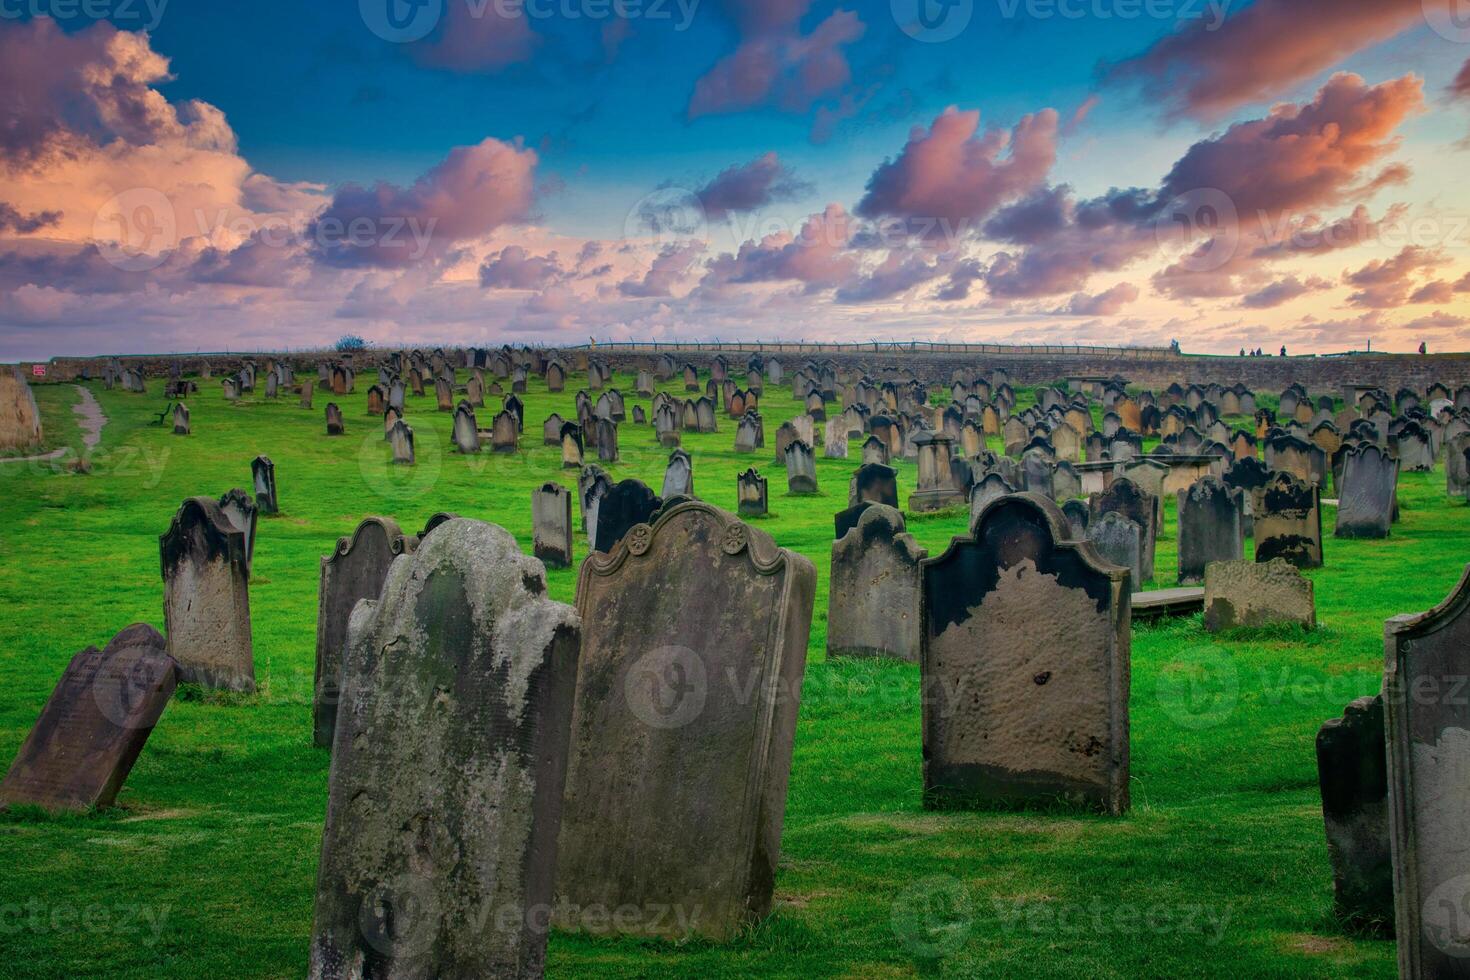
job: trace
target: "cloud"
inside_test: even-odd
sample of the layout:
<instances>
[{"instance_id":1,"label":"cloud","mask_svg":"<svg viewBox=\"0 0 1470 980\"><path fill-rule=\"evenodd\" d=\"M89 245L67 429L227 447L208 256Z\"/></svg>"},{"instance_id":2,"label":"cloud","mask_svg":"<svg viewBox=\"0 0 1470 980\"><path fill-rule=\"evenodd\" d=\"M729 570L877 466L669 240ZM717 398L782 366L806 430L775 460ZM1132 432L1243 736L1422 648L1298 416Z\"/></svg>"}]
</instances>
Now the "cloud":
<instances>
[{"instance_id":1,"label":"cloud","mask_svg":"<svg viewBox=\"0 0 1470 980\"><path fill-rule=\"evenodd\" d=\"M1253 257L1265 260L1274 260L1297 256L1320 255L1346 248L1354 247L1375 241L1386 226L1392 226L1401 223L1409 210L1406 204L1393 204L1380 219L1373 221L1366 206L1360 204L1348 215L1335 221L1324 223L1316 215L1310 215L1283 226L1280 232L1271 234L1272 240L1255 248Z\"/></svg>"},{"instance_id":2,"label":"cloud","mask_svg":"<svg viewBox=\"0 0 1470 980\"><path fill-rule=\"evenodd\" d=\"M1000 208L1042 184L1056 160L1058 115L1052 108L1024 116L1010 132L994 128L977 137L980 116L978 110L962 111L951 105L926 130L915 126L899 156L881 164L869 179L865 193L854 212L869 219L900 219L922 238L959 237Z\"/></svg>"},{"instance_id":3,"label":"cloud","mask_svg":"<svg viewBox=\"0 0 1470 980\"><path fill-rule=\"evenodd\" d=\"M422 65L462 73L496 73L512 65L530 61L541 42L541 37L531 30L529 17L521 10L494 2L476 3L452 0L445 4L444 13L434 34L429 39L411 45L412 56Z\"/></svg>"},{"instance_id":4,"label":"cloud","mask_svg":"<svg viewBox=\"0 0 1470 980\"><path fill-rule=\"evenodd\" d=\"M1451 94L1457 98L1470 99L1470 59L1467 59L1466 63L1462 66L1451 86Z\"/></svg>"},{"instance_id":5,"label":"cloud","mask_svg":"<svg viewBox=\"0 0 1470 980\"><path fill-rule=\"evenodd\" d=\"M730 214L752 211L776 201L789 200L810 189L810 185L796 178L788 167L782 164L775 152L768 152L745 164L731 166L694 192L709 219L718 220Z\"/></svg>"},{"instance_id":6,"label":"cloud","mask_svg":"<svg viewBox=\"0 0 1470 980\"><path fill-rule=\"evenodd\" d=\"M801 282L809 293L839 286L851 279L858 270L858 259L846 249L852 238L851 218L841 206L835 203L827 205L823 212L809 216L796 236L783 232L769 235L757 242L745 241L735 254L726 253L712 260L700 285L701 292L707 295L724 291L729 285L768 282Z\"/></svg>"},{"instance_id":7,"label":"cloud","mask_svg":"<svg viewBox=\"0 0 1470 980\"><path fill-rule=\"evenodd\" d=\"M972 286L975 282L983 280L985 272L984 266L976 258L967 258L959 261L951 269L946 282L935 294L934 299L944 302L955 302L964 300L969 298Z\"/></svg>"},{"instance_id":8,"label":"cloud","mask_svg":"<svg viewBox=\"0 0 1470 980\"><path fill-rule=\"evenodd\" d=\"M866 27L854 12L838 9L805 36L795 26L807 4L803 3L780 5L766 1L739 12L735 17L742 39L734 51L720 59L706 74L697 79L686 112L687 119L772 106L788 113L806 113L817 99L842 89L851 79L851 69L842 48L862 38Z\"/></svg>"},{"instance_id":9,"label":"cloud","mask_svg":"<svg viewBox=\"0 0 1470 980\"><path fill-rule=\"evenodd\" d=\"M38 213L24 214L8 203L0 200L0 232L13 232L17 234L31 234L44 228L58 224L63 216L60 210L43 211Z\"/></svg>"},{"instance_id":10,"label":"cloud","mask_svg":"<svg viewBox=\"0 0 1470 980\"><path fill-rule=\"evenodd\" d=\"M1418 273L1435 268L1446 261L1440 252L1420 246L1405 246L1392 258L1372 261L1344 276L1344 283L1359 288L1347 299L1351 305L1374 309L1391 308L1403 305L1406 301L1414 278Z\"/></svg>"},{"instance_id":11,"label":"cloud","mask_svg":"<svg viewBox=\"0 0 1470 980\"><path fill-rule=\"evenodd\" d=\"M949 263L941 258L934 258L924 253L894 249L870 272L840 287L833 296L838 303L867 303L891 299L902 295L943 275Z\"/></svg>"},{"instance_id":12,"label":"cloud","mask_svg":"<svg viewBox=\"0 0 1470 980\"><path fill-rule=\"evenodd\" d=\"M1314 291L1331 288L1331 283L1319 277L1310 277L1304 281L1295 276L1288 276L1267 285L1242 297L1240 306L1252 309L1267 309L1276 307Z\"/></svg>"},{"instance_id":13,"label":"cloud","mask_svg":"<svg viewBox=\"0 0 1470 980\"><path fill-rule=\"evenodd\" d=\"M486 258L479 268L479 279L481 286L486 288L535 290L544 288L560 280L565 275L555 252L545 256L532 256L527 249L519 245L507 245L498 252Z\"/></svg>"},{"instance_id":14,"label":"cloud","mask_svg":"<svg viewBox=\"0 0 1470 980\"><path fill-rule=\"evenodd\" d=\"M1124 281L1097 295L1090 295L1081 292L1074 294L1066 307L1058 312L1059 315L1094 316L1110 316L1119 314L1125 306L1138 300L1140 293L1137 287Z\"/></svg>"},{"instance_id":15,"label":"cloud","mask_svg":"<svg viewBox=\"0 0 1470 980\"><path fill-rule=\"evenodd\" d=\"M1423 21L1423 0L1257 0L1220 23L1213 13L1185 22L1183 28L1157 41L1144 53L1104 69L1112 81L1140 81L1150 100L1164 103L1172 113L1213 120L1242 106L1275 98L1357 53Z\"/></svg>"},{"instance_id":16,"label":"cloud","mask_svg":"<svg viewBox=\"0 0 1470 980\"><path fill-rule=\"evenodd\" d=\"M618 291L624 296L637 298L670 297L674 286L681 282L690 272L693 265L706 249L702 242L690 242L665 246L654 259L642 278L629 278L618 284Z\"/></svg>"}]
</instances>

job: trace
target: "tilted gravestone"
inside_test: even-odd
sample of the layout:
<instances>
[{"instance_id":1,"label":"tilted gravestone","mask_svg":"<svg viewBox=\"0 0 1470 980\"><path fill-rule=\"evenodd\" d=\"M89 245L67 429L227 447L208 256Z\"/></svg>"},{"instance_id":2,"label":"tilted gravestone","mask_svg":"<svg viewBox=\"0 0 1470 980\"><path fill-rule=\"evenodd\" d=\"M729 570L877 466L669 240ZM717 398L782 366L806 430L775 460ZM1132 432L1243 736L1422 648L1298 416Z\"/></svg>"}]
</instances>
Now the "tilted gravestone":
<instances>
[{"instance_id":1,"label":"tilted gravestone","mask_svg":"<svg viewBox=\"0 0 1470 980\"><path fill-rule=\"evenodd\" d=\"M279 514L279 506L273 461L267 456L262 455L256 457L251 463L255 502L259 513L269 515Z\"/></svg>"},{"instance_id":2,"label":"tilted gravestone","mask_svg":"<svg viewBox=\"0 0 1470 980\"><path fill-rule=\"evenodd\" d=\"M1335 914L1346 928L1388 935L1393 933L1393 870L1390 850L1383 698L1379 696L1360 698L1348 704L1342 716L1324 722L1316 738L1316 752L1325 831L1333 874Z\"/></svg>"},{"instance_id":3,"label":"tilted gravestone","mask_svg":"<svg viewBox=\"0 0 1470 980\"><path fill-rule=\"evenodd\" d=\"M1265 485L1255 490L1253 498L1253 532L1255 539L1255 560L1262 563L1280 557L1299 568L1319 568L1323 562L1319 492L1316 485L1302 481L1282 470L1272 473Z\"/></svg>"},{"instance_id":4,"label":"tilted gravestone","mask_svg":"<svg viewBox=\"0 0 1470 980\"><path fill-rule=\"evenodd\" d=\"M561 484L548 482L532 492L533 553L547 568L569 568L573 561L573 540L571 492Z\"/></svg>"},{"instance_id":5,"label":"tilted gravestone","mask_svg":"<svg viewBox=\"0 0 1470 980\"><path fill-rule=\"evenodd\" d=\"M53 811L80 811L111 806L174 691L178 666L165 650L165 639L151 626L136 623L120 632L100 651L91 646L72 657L0 785L0 808L18 804L36 806Z\"/></svg>"},{"instance_id":6,"label":"tilted gravestone","mask_svg":"<svg viewBox=\"0 0 1470 980\"><path fill-rule=\"evenodd\" d=\"M769 536L702 502L690 501L665 509L653 526L636 526L614 553L591 555L581 566L576 603L583 622L598 624L583 637L558 864L558 909L631 908L645 913L610 923L614 932L728 939L770 911L815 587L815 569L805 558L777 547ZM651 914L657 908L683 910L683 916ZM576 929L577 923L558 916L561 926Z\"/></svg>"},{"instance_id":7,"label":"tilted gravestone","mask_svg":"<svg viewBox=\"0 0 1470 980\"><path fill-rule=\"evenodd\" d=\"M740 517L764 517L768 511L768 489L766 479L752 468L740 474L737 479L737 491L738 513Z\"/></svg>"},{"instance_id":8,"label":"tilted gravestone","mask_svg":"<svg viewBox=\"0 0 1470 980\"><path fill-rule=\"evenodd\" d=\"M533 915L552 898L580 627L574 609L547 599L544 570L501 527L453 519L435 530L412 555L395 560L379 599L361 601L351 616L318 877L309 977L542 976L547 934Z\"/></svg>"},{"instance_id":9,"label":"tilted gravestone","mask_svg":"<svg viewBox=\"0 0 1470 980\"><path fill-rule=\"evenodd\" d=\"M1176 494L1178 521L1178 579L1181 584L1197 584L1203 581L1207 564L1218 561L1234 561L1242 558L1244 541L1244 510L1241 492L1229 487L1217 477L1207 476L1198 480L1187 489Z\"/></svg>"},{"instance_id":10,"label":"tilted gravestone","mask_svg":"<svg viewBox=\"0 0 1470 980\"><path fill-rule=\"evenodd\" d=\"M167 532L159 538L168 652L178 664L182 681L219 689L253 692L255 688L248 586L249 573L245 535L231 522L212 498L196 497L185 500L176 513Z\"/></svg>"},{"instance_id":11,"label":"tilted gravestone","mask_svg":"<svg viewBox=\"0 0 1470 980\"><path fill-rule=\"evenodd\" d=\"M1104 492L1090 495L1089 506L1091 517L1089 527L1097 522L1106 512L1115 511L1138 524L1145 531L1142 542L1141 571L1144 581L1152 581L1154 574L1155 543L1157 539L1160 516L1159 498L1143 489L1129 479L1119 477ZM1143 582L1135 582L1134 586L1141 589Z\"/></svg>"},{"instance_id":12,"label":"tilted gravestone","mask_svg":"<svg viewBox=\"0 0 1470 980\"><path fill-rule=\"evenodd\" d=\"M1334 536L1346 538L1381 538L1389 536L1395 507L1398 472L1397 461L1382 449L1372 443L1360 443L1348 447L1344 453Z\"/></svg>"},{"instance_id":13,"label":"tilted gravestone","mask_svg":"<svg viewBox=\"0 0 1470 980\"><path fill-rule=\"evenodd\" d=\"M345 426L340 408L334 403L328 403L325 409L326 428L328 436L342 436L345 432Z\"/></svg>"},{"instance_id":14,"label":"tilted gravestone","mask_svg":"<svg viewBox=\"0 0 1470 980\"><path fill-rule=\"evenodd\" d=\"M610 486L597 504L595 536L592 550L607 553L636 525L647 522L661 504L660 499L653 494L652 490L638 480L629 478Z\"/></svg>"},{"instance_id":15,"label":"tilted gravestone","mask_svg":"<svg viewBox=\"0 0 1470 980\"><path fill-rule=\"evenodd\" d=\"M1129 736L1128 712L1131 587L1127 570L1104 563L1088 544L1069 541L1065 519L1052 501L1034 494L1016 494L987 506L971 536L956 539L944 554L922 563L922 676L925 802L930 807L1049 803L1061 798L1120 814L1128 808Z\"/></svg>"},{"instance_id":16,"label":"tilted gravestone","mask_svg":"<svg viewBox=\"0 0 1470 980\"><path fill-rule=\"evenodd\" d=\"M253 546L257 535L258 509L252 497L241 489L235 488L222 495L218 502L218 506L226 518L245 537L245 551L246 573L248 578L253 562Z\"/></svg>"},{"instance_id":17,"label":"tilted gravestone","mask_svg":"<svg viewBox=\"0 0 1470 980\"><path fill-rule=\"evenodd\" d=\"M390 518L368 517L361 522L351 535L339 538L332 554L321 557L314 679L313 721L313 740L316 747L331 748L340 698L340 675L350 616L359 599L377 599L393 560L412 549L415 540L405 536L397 523Z\"/></svg>"},{"instance_id":18,"label":"tilted gravestone","mask_svg":"<svg viewBox=\"0 0 1470 980\"><path fill-rule=\"evenodd\" d=\"M1129 569L1132 583L1140 583L1144 581L1141 568L1142 554L1145 531L1140 525L1115 511L1108 511L1096 520L1090 521L1085 533L1085 540L1089 542L1106 562Z\"/></svg>"},{"instance_id":19,"label":"tilted gravestone","mask_svg":"<svg viewBox=\"0 0 1470 980\"><path fill-rule=\"evenodd\" d=\"M928 555L906 531L902 514L892 506L869 503L855 522L832 546L827 645L827 656L877 656L917 663L920 655L919 562Z\"/></svg>"},{"instance_id":20,"label":"tilted gravestone","mask_svg":"<svg viewBox=\"0 0 1470 980\"><path fill-rule=\"evenodd\" d=\"M1297 568L1280 557L1266 562L1242 560L1212 562L1206 566L1203 626L1212 632L1240 627L1257 627L1282 624L1294 624L1310 629L1315 627L1315 614L1313 582L1303 576Z\"/></svg>"},{"instance_id":21,"label":"tilted gravestone","mask_svg":"<svg viewBox=\"0 0 1470 980\"><path fill-rule=\"evenodd\" d=\"M1463 911L1470 907L1470 851L1466 838L1466 817L1470 804L1470 700L1466 678L1470 671L1470 578L1468 567L1448 598L1422 614L1396 616L1385 623L1385 666L1383 682L1387 752L1390 841L1394 872L1395 917L1400 977L1465 977L1470 960L1470 934Z\"/></svg>"}]
</instances>

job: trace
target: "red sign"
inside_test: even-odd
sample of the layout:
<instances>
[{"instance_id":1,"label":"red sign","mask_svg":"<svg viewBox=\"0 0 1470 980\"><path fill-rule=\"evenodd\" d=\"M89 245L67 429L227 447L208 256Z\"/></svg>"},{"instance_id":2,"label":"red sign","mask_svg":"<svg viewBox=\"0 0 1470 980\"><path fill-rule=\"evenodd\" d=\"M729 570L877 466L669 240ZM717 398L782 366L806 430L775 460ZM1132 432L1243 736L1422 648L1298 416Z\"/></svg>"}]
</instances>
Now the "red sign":
<instances>
[{"instance_id":1,"label":"red sign","mask_svg":"<svg viewBox=\"0 0 1470 980\"><path fill-rule=\"evenodd\" d=\"M32 366L32 374L36 377L44 377L46 372L45 366L43 365L37 364Z\"/></svg>"}]
</instances>

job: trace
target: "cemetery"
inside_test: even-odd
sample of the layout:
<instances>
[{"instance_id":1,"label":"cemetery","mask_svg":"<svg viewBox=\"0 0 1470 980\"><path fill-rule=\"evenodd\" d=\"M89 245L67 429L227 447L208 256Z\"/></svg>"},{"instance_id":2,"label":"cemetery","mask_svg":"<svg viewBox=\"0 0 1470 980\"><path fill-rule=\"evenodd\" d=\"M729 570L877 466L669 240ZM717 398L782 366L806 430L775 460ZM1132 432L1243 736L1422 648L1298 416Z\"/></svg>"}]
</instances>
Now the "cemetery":
<instances>
[{"instance_id":1,"label":"cemetery","mask_svg":"<svg viewBox=\"0 0 1470 980\"><path fill-rule=\"evenodd\" d=\"M1272 372L1182 357L1101 370L1085 357L847 349L504 347L85 359L0 376L19 429L0 465L0 580L1 944L4 975L393 977L1466 976L1470 968L1470 687L1470 373L1463 358L1432 362L1433 377L1402 378L1392 357L1365 363L1362 374L1275 383Z\"/></svg>"}]
</instances>

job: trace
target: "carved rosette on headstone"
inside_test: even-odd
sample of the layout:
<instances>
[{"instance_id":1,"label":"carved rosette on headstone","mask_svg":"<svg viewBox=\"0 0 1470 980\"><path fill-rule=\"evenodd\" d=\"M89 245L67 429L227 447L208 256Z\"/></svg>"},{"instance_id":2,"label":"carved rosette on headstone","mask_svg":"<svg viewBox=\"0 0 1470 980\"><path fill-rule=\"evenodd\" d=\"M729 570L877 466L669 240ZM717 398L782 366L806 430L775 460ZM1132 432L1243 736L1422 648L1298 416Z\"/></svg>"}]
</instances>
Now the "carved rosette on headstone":
<instances>
[{"instance_id":1,"label":"carved rosette on headstone","mask_svg":"<svg viewBox=\"0 0 1470 980\"><path fill-rule=\"evenodd\" d=\"M1131 586L1128 570L1104 563L1089 544L1069 540L1066 520L1052 500L1024 492L999 499L980 513L970 537L956 538L945 553L922 564L922 660L925 802L930 807L1045 805L1062 799L1119 815L1128 809Z\"/></svg>"},{"instance_id":2,"label":"carved rosette on headstone","mask_svg":"<svg viewBox=\"0 0 1470 980\"><path fill-rule=\"evenodd\" d=\"M499 526L452 519L393 564L379 600L360 601L351 618L319 871L309 974L315 980L368 977L541 977L547 935L535 916L552 898L580 623L573 609L547 599L544 570Z\"/></svg>"},{"instance_id":3,"label":"carved rosette on headstone","mask_svg":"<svg viewBox=\"0 0 1470 980\"><path fill-rule=\"evenodd\" d=\"M627 934L729 938L770 911L815 587L815 570L805 558L777 547L771 537L702 502L688 501L665 510L653 525L637 525L610 554L593 554L581 565L577 608L584 622L599 624L583 637L557 883L558 909L639 909L643 914L612 920L611 929ZM576 912L559 920L565 928L578 928Z\"/></svg>"},{"instance_id":4,"label":"carved rosette on headstone","mask_svg":"<svg viewBox=\"0 0 1470 980\"><path fill-rule=\"evenodd\" d=\"M92 646L73 656L0 785L0 807L23 803L55 811L80 811L111 806L172 695L176 683L177 665L165 650L165 639L151 626L136 623L117 634L101 652Z\"/></svg>"},{"instance_id":5,"label":"carved rosette on headstone","mask_svg":"<svg viewBox=\"0 0 1470 980\"><path fill-rule=\"evenodd\" d=\"M220 689L253 692L255 687L248 588L248 559L246 538L211 498L197 497L186 500L177 511L167 532L160 539L160 546L168 652L178 663L182 681Z\"/></svg>"}]
</instances>

